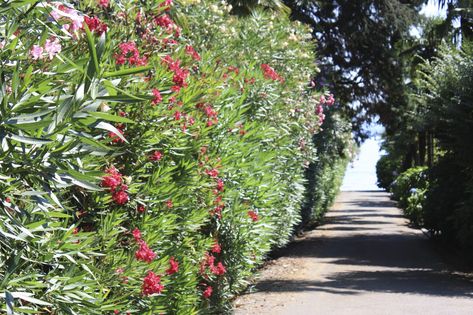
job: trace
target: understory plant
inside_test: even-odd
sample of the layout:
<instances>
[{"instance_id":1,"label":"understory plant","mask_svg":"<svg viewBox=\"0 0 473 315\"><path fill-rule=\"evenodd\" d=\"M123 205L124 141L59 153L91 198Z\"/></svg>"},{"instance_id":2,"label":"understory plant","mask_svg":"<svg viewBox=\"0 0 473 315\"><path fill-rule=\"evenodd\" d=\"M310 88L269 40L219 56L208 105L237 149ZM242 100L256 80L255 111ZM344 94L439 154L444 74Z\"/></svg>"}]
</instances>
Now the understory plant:
<instances>
[{"instance_id":1,"label":"understory plant","mask_svg":"<svg viewBox=\"0 0 473 315\"><path fill-rule=\"evenodd\" d=\"M222 313L229 311L229 301L247 285L247 279L269 251L287 242L300 218L300 209L305 193L304 169L318 158L312 137L319 132L325 118L324 111L333 106L334 98L326 91L315 89L309 84L311 74L316 72L309 32L304 26L290 22L287 16L263 11L246 18L230 17L228 5L215 2L208 6L169 1L125 1L80 1L74 6L65 2L32 1L8 2L0 10L1 67L0 178L0 283L2 310L8 314L171 314ZM204 34L195 31L207 20L213 21ZM227 40L223 27L234 29L237 36ZM264 32L260 25L269 25Z\"/></svg>"}]
</instances>

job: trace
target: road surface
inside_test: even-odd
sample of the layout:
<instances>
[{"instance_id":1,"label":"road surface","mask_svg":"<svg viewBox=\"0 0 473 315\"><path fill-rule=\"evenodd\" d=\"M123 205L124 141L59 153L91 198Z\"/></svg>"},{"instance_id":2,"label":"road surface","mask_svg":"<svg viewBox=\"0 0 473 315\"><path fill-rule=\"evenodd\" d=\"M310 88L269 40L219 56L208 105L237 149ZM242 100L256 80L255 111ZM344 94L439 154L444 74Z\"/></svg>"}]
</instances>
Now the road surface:
<instances>
[{"instance_id":1,"label":"road surface","mask_svg":"<svg viewBox=\"0 0 473 315\"><path fill-rule=\"evenodd\" d=\"M308 233L281 252L281 257L272 261L262 270L256 286L257 292L245 295L236 300L234 306L235 314L286 314L290 315L305 314L392 315L440 314L453 315L473 314L473 280L467 275L449 271L432 244L420 230L409 228L401 213L389 199L387 193L375 191L342 192L327 217L327 223Z\"/></svg>"}]
</instances>

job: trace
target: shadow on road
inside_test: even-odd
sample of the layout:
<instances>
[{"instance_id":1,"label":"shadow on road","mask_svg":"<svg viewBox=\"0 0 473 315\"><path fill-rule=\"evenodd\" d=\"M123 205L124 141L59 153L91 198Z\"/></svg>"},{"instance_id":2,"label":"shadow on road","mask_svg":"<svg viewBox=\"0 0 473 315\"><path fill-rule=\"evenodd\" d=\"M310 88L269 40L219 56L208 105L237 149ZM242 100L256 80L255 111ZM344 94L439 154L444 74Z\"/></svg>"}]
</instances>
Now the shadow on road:
<instances>
[{"instance_id":1,"label":"shadow on road","mask_svg":"<svg viewBox=\"0 0 473 315\"><path fill-rule=\"evenodd\" d=\"M271 257L307 257L316 258L322 263L346 265L343 272L332 272L321 281L265 280L258 283L256 288L261 291L271 292L306 291L318 291L336 294L358 294L362 292L385 292L457 297L473 297L473 281L448 270L433 248L433 244L421 235L419 231L408 228L405 221L395 207L395 203L386 199L386 192L370 192L370 202L359 199L351 199L347 202L339 201L340 206L330 212L326 223L318 228L318 233L314 236L307 236L274 253Z\"/></svg>"}]
</instances>

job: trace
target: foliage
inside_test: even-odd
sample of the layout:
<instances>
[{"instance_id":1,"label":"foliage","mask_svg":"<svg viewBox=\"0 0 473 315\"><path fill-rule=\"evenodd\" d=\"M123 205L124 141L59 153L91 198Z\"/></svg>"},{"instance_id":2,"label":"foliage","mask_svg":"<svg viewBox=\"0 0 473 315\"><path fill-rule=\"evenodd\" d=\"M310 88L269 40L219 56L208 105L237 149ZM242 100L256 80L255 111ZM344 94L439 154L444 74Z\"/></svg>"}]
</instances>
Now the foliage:
<instances>
[{"instance_id":1,"label":"foliage","mask_svg":"<svg viewBox=\"0 0 473 315\"><path fill-rule=\"evenodd\" d=\"M425 192L428 188L428 181L426 171L427 167L415 167L407 170L398 176L392 185L391 190L393 195L393 199L397 200L399 207L403 209L407 218L411 220L414 224L419 225L422 221L422 204Z\"/></svg>"},{"instance_id":2,"label":"foliage","mask_svg":"<svg viewBox=\"0 0 473 315\"><path fill-rule=\"evenodd\" d=\"M406 100L406 94L403 72L403 63L401 43L406 39L410 37L409 32L411 25L415 24L419 19L418 11L424 1L420 0L414 1L385 0L379 1L366 0L360 1L349 1L343 0L329 1L319 0L315 1L293 0L284 1L292 10L292 17L310 24L313 28L314 37L318 40L317 52L320 58L319 62L321 71L317 76L317 81L332 90L352 121L359 138L367 137L362 130L363 123L371 121L375 117L379 117L380 122L390 131L390 127L396 116L393 109L404 107Z\"/></svg>"},{"instance_id":3,"label":"foliage","mask_svg":"<svg viewBox=\"0 0 473 315\"><path fill-rule=\"evenodd\" d=\"M376 165L376 172L378 181L377 185L381 188L388 190L390 189L392 183L395 181L398 169L399 169L399 163L396 163L390 153L381 156Z\"/></svg>"},{"instance_id":4,"label":"foliage","mask_svg":"<svg viewBox=\"0 0 473 315\"><path fill-rule=\"evenodd\" d=\"M306 193L302 210L302 221L301 227L318 222L322 219L325 213L333 202L339 190L348 162L352 157L354 147L351 136L351 127L348 121L344 120L335 110L330 110L327 114L323 130L314 136L313 140L317 148L318 156L317 160L310 164L306 171L307 184L306 189Z\"/></svg>"},{"instance_id":5,"label":"foliage","mask_svg":"<svg viewBox=\"0 0 473 315\"><path fill-rule=\"evenodd\" d=\"M0 225L0 286L3 312L19 314L91 314L222 313L228 311L228 301L244 288L248 277L270 249L286 243L300 219L300 209L305 193L304 166L317 161L317 145L310 140L318 132L325 117L323 112L334 103L327 91L318 91L307 85L316 68L308 29L298 23L291 23L285 14L259 11L240 19L229 14L230 6L211 1L201 4L184 2L173 7L172 1L130 1L79 2L76 8L61 2L8 2L2 6L0 30L2 40L0 151L1 220ZM346 138L345 127L334 124L323 130ZM336 145L343 152L343 142Z\"/></svg>"}]
</instances>

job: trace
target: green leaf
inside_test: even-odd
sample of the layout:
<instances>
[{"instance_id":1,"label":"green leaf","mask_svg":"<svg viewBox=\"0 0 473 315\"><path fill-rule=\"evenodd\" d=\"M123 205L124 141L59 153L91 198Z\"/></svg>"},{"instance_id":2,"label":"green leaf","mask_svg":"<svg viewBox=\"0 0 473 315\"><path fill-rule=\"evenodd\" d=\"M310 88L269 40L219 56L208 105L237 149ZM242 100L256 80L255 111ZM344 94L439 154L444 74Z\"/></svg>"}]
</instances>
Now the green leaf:
<instances>
[{"instance_id":1,"label":"green leaf","mask_svg":"<svg viewBox=\"0 0 473 315\"><path fill-rule=\"evenodd\" d=\"M47 144L53 142L50 140L48 140L30 137L23 136L12 134L11 134L6 137L16 141L28 144L37 145L42 145Z\"/></svg>"},{"instance_id":2,"label":"green leaf","mask_svg":"<svg viewBox=\"0 0 473 315\"><path fill-rule=\"evenodd\" d=\"M93 126L96 128L97 128L109 131L113 133L117 136L124 141L128 143L128 141L124 138L122 134L117 128L110 124L105 122L99 122Z\"/></svg>"},{"instance_id":3,"label":"green leaf","mask_svg":"<svg viewBox=\"0 0 473 315\"><path fill-rule=\"evenodd\" d=\"M109 121L125 123L134 123L136 122L132 120L125 117L118 116L102 112L88 112L91 116Z\"/></svg>"},{"instance_id":4,"label":"green leaf","mask_svg":"<svg viewBox=\"0 0 473 315\"><path fill-rule=\"evenodd\" d=\"M105 72L103 76L103 77L107 78L112 77L117 77L122 76L139 73L146 72L154 68L153 66L142 66L138 67L130 68L119 70L120 71L109 72Z\"/></svg>"}]
</instances>

